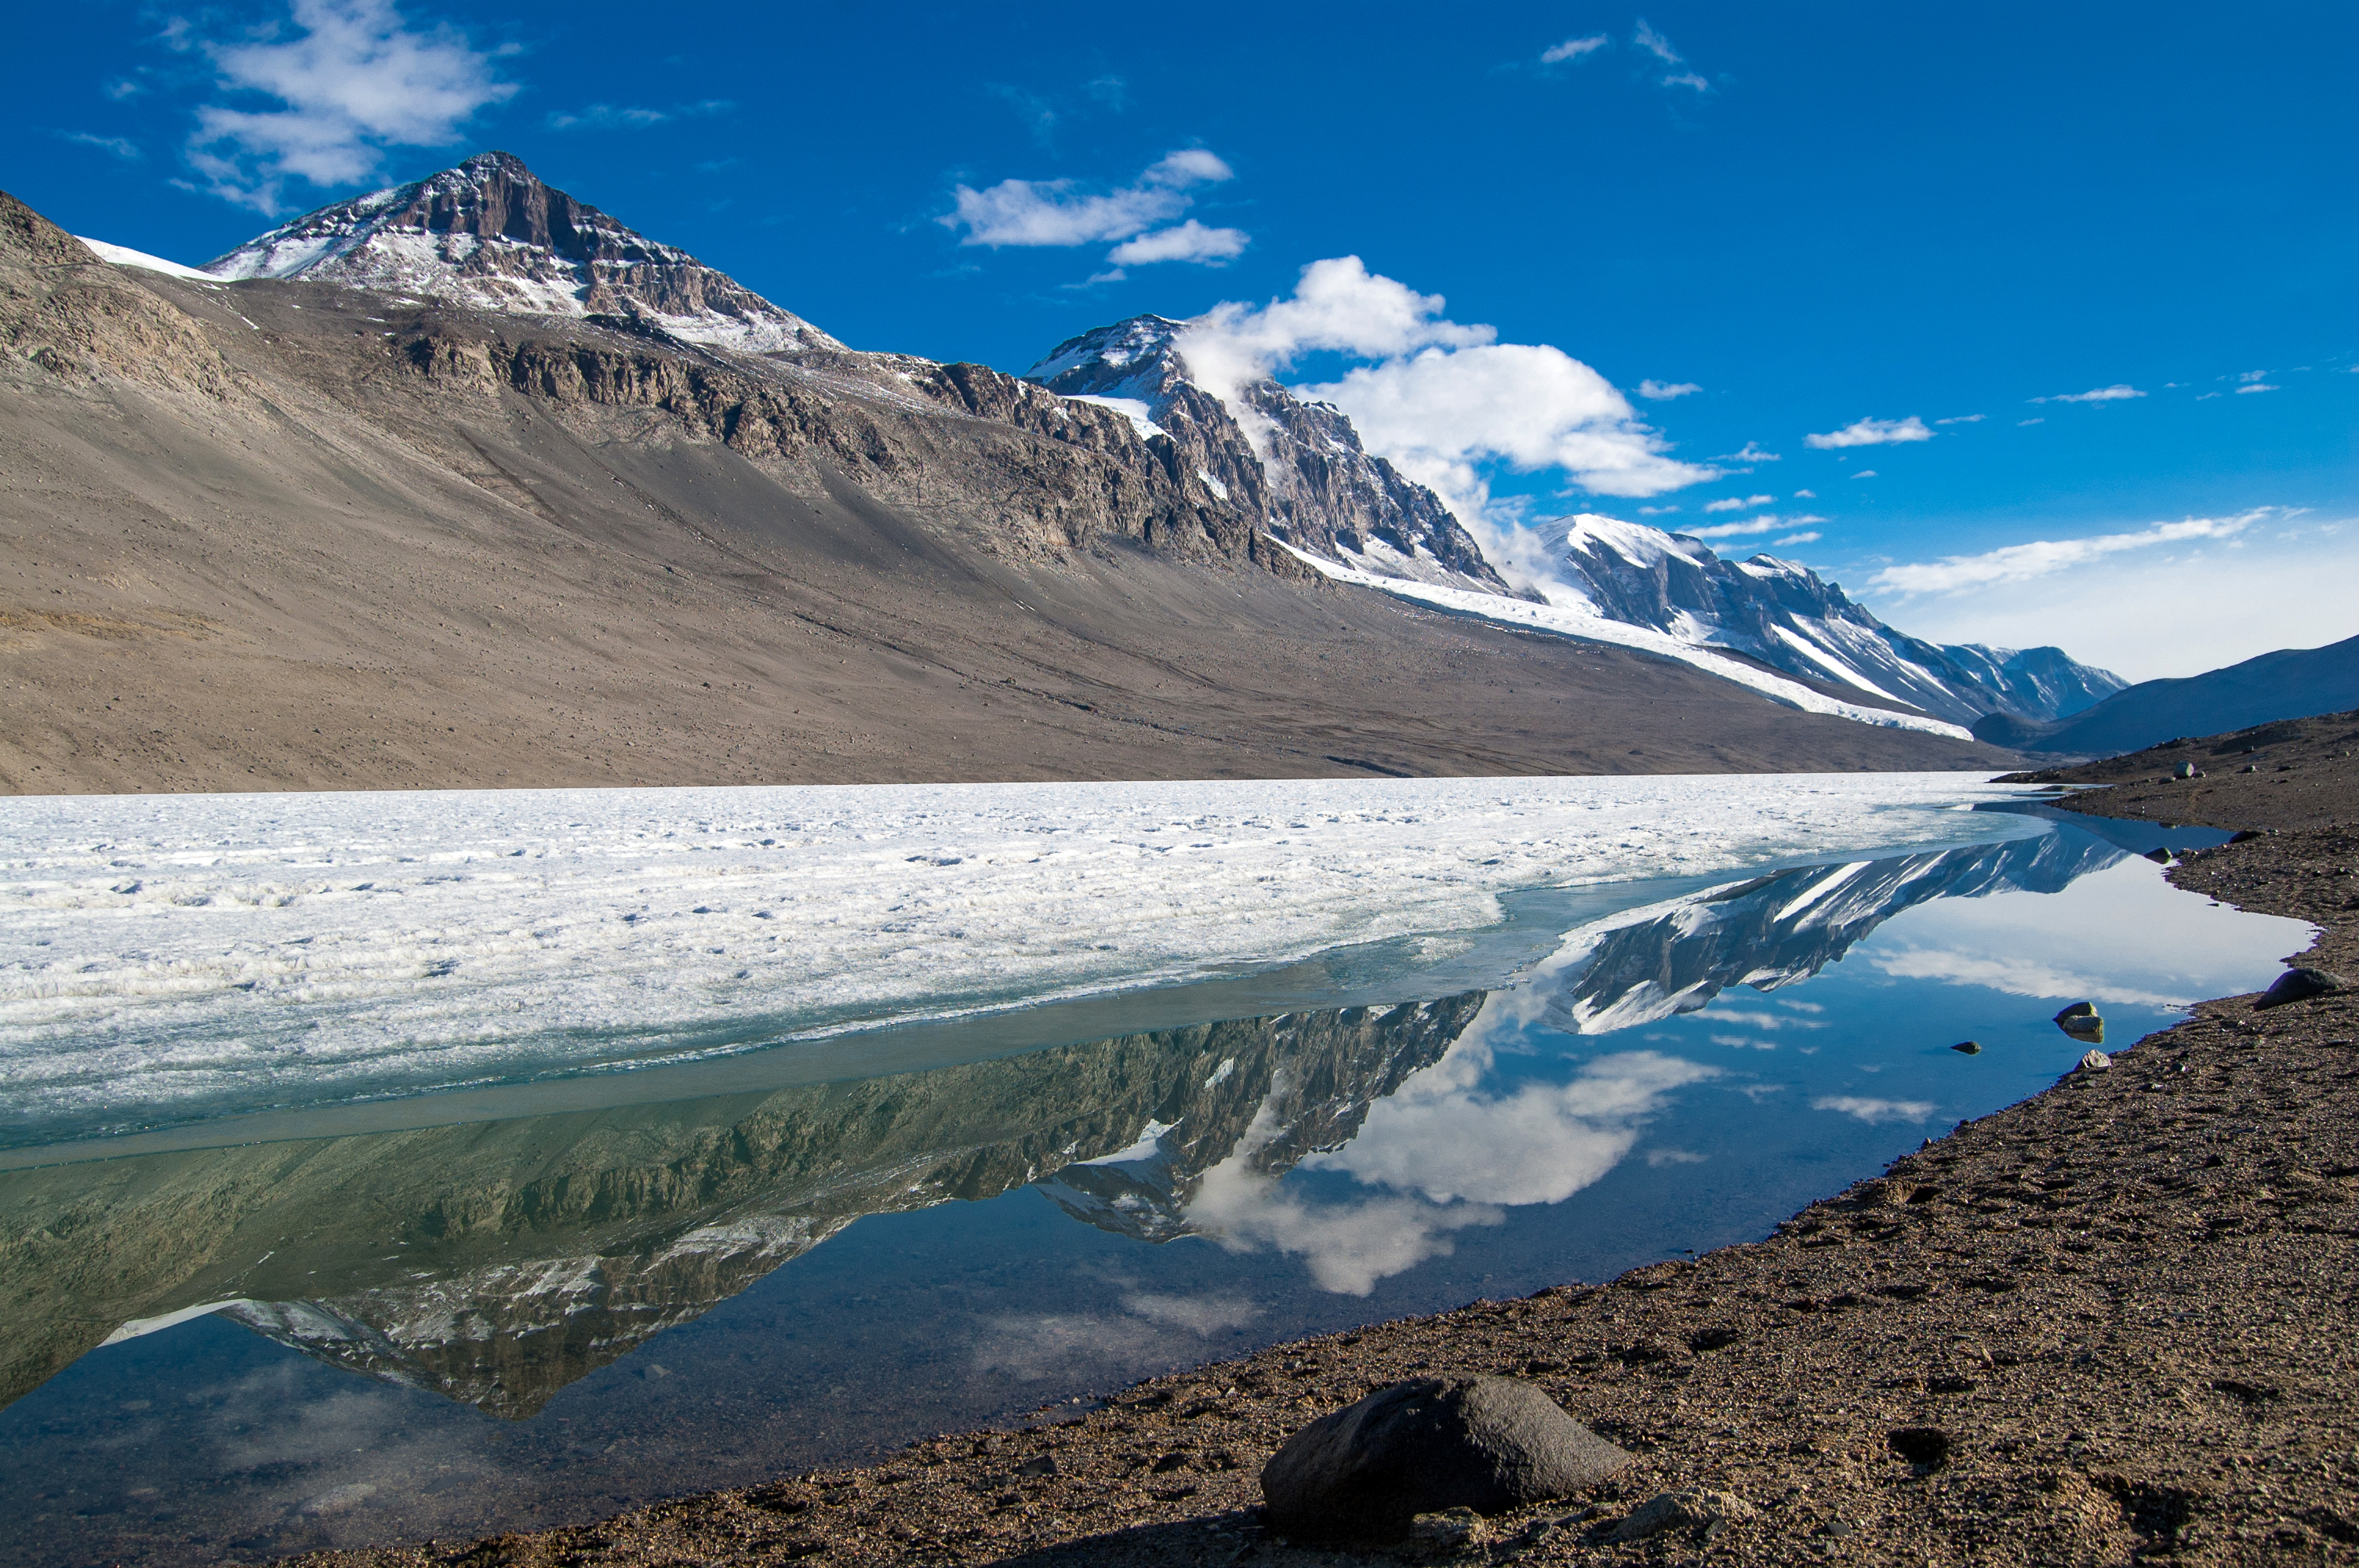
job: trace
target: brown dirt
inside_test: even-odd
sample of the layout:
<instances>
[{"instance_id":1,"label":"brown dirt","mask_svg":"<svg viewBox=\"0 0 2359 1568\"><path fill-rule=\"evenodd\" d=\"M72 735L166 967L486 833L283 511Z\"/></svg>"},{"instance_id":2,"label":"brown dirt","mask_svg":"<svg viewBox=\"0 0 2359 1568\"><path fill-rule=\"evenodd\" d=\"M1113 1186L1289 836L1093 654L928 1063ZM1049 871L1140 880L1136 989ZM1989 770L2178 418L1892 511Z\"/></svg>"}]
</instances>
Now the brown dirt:
<instances>
[{"instance_id":1,"label":"brown dirt","mask_svg":"<svg viewBox=\"0 0 2359 1568\"><path fill-rule=\"evenodd\" d=\"M1311 1340L1133 1387L1095 1406L1045 1410L1028 1428L922 1441L886 1463L655 1506L593 1525L458 1545L321 1554L313 1568L760 1563L1023 1564L1029 1568L1125 1568L1147 1563L1299 1566L1388 1558L1295 1549L1257 1524L1258 1465L1293 1430L1375 1388L1412 1374L1495 1372L1535 1379L1571 1411L1638 1456L1625 1476L1585 1496L1493 1521L1465 1563L2348 1563L2359 1561L2359 1345L2351 1332L2359 1278L2359 994L2256 1011L2251 996L2213 1000L2114 1060L1930 1144L1876 1178L1802 1211L1766 1241L1638 1270L1603 1288L1569 1287ZM2359 975L2357 763L2321 757L2305 787L2257 773L2215 784L2206 804L2221 825L2281 830L2185 859L2172 880L2249 909L2302 917L2322 927L2305 962ZM1708 1540L1668 1534L1636 1545L1606 1544L1603 1531L1653 1494L1696 1485L1734 1493L1758 1511ZM1896 1453L1890 1434L1919 1426L1947 1436L1946 1462L1930 1469ZM2148 816L2138 786L2079 806ZM2199 820L2180 793L2168 820Z\"/></svg>"}]
</instances>

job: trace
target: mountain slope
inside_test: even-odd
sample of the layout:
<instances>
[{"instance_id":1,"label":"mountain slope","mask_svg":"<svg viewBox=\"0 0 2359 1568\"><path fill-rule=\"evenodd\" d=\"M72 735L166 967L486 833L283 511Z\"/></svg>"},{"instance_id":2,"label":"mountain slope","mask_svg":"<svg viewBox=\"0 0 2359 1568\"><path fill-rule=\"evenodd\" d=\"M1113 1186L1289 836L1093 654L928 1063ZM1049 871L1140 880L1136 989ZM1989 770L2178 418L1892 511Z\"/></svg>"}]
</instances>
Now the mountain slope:
<instances>
[{"instance_id":1,"label":"mountain slope","mask_svg":"<svg viewBox=\"0 0 2359 1568\"><path fill-rule=\"evenodd\" d=\"M1432 492L1404 478L1386 460L1365 452L1349 419L1330 404L1304 402L1266 378L1243 390L1242 407L1234 409L1193 381L1178 343L1187 324L1143 315L1067 340L1026 373L1026 378L1066 396L1118 406L1172 444L1177 467L1193 470L1225 501L1289 546L1381 577L1428 582L1486 593L1510 591L1473 540Z\"/></svg>"},{"instance_id":2,"label":"mountain slope","mask_svg":"<svg viewBox=\"0 0 2359 1568\"><path fill-rule=\"evenodd\" d=\"M2136 751L2176 737L2210 735L2268 723L2359 708L2359 635L2321 648L2280 650L2195 676L2150 680L2121 690L2060 725L2027 725L1998 719L1975 725L1975 733L1999 744L2038 752L2104 756Z\"/></svg>"},{"instance_id":3,"label":"mountain slope","mask_svg":"<svg viewBox=\"0 0 2359 1568\"><path fill-rule=\"evenodd\" d=\"M436 288L402 294L305 277L212 283L106 264L18 204L0 198L0 545L19 570L0 582L0 786L17 791L386 787L1962 766L1993 765L1989 748L1796 715L1721 681L1623 653L1444 619L1375 596L1335 593L1119 413L977 367L823 347L764 353L679 339L647 318L484 309Z\"/></svg>"}]
</instances>

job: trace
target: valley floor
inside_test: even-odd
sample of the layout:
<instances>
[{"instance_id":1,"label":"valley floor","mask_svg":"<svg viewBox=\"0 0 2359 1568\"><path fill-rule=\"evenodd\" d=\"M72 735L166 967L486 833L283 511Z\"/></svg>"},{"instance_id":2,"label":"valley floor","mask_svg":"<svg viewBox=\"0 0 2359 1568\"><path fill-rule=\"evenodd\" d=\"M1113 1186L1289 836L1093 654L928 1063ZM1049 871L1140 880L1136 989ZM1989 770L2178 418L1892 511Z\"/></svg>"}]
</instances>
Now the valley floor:
<instances>
[{"instance_id":1,"label":"valley floor","mask_svg":"<svg viewBox=\"0 0 2359 1568\"><path fill-rule=\"evenodd\" d=\"M1299 1343L1146 1383L1024 1427L923 1441L879 1464L660 1505L598 1524L458 1545L323 1554L315 1567L753 1563L1290 1565L1354 1560L1274 1541L1257 1523L1259 1465L1306 1422L1404 1376L1493 1372L1535 1379L1577 1417L1637 1454L1637 1464L1593 1494L1497 1520L1464 1561L2028 1563L2359 1563L2359 1346L2348 1330L2359 1283L2359 993L2260 1011L2251 996L2213 1000L2114 1062L1930 1143L1887 1173L1804 1210L1767 1241L1639 1270L1603 1288L1571 1286ZM2338 752L2328 723L2306 741L2300 788L2273 773L2228 775L2157 807L2152 784L2081 801L2085 811L2279 831L2183 860L2178 885L2322 928L2305 963L2359 973L2359 765ZM1668 1533L1638 1545L1606 1545L1602 1531L1654 1494L1693 1486L1735 1493L1757 1511L1707 1539ZM1891 1433L1933 1427L1949 1438L1947 1463L1929 1470L1895 1454Z\"/></svg>"}]
</instances>

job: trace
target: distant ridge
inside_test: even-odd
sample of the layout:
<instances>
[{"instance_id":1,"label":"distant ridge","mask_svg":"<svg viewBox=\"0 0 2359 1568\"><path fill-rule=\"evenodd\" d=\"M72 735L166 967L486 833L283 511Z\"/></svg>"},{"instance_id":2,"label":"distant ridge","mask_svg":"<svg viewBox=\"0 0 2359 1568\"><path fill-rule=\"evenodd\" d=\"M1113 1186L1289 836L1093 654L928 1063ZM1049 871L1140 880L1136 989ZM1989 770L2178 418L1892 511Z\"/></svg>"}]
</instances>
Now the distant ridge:
<instances>
[{"instance_id":1,"label":"distant ridge","mask_svg":"<svg viewBox=\"0 0 2359 1568\"><path fill-rule=\"evenodd\" d=\"M2212 735L2277 721L2359 708L2359 635L2319 648L2280 650L2194 676L2153 680L2131 686L2062 724L2028 724L1997 715L1972 726L1975 737L1992 744L2045 752L2103 756L2132 752L2177 737Z\"/></svg>"}]
</instances>

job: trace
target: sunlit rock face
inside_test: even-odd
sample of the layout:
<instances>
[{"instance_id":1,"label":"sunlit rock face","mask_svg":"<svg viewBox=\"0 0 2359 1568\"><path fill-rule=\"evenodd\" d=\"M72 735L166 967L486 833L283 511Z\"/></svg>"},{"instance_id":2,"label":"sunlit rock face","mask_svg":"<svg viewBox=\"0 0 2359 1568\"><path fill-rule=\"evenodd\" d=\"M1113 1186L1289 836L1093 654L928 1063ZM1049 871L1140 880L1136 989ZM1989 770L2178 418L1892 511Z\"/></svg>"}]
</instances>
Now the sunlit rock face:
<instances>
[{"instance_id":1,"label":"sunlit rock face","mask_svg":"<svg viewBox=\"0 0 2359 1568\"><path fill-rule=\"evenodd\" d=\"M1026 378L1066 397L1124 408L1161 447L1176 474L1194 475L1227 504L1297 549L1383 576L1498 594L1510 591L1471 535L1431 491L1403 477L1387 460L1366 452L1349 417L1330 403L1303 401L1274 380L1262 379L1240 390L1233 406L1194 381L1179 343L1188 324L1149 314L1102 327L1061 343L1028 371Z\"/></svg>"},{"instance_id":2,"label":"sunlit rock face","mask_svg":"<svg viewBox=\"0 0 2359 1568\"><path fill-rule=\"evenodd\" d=\"M420 181L324 207L266 233L207 265L202 270L223 279L275 278L334 283L508 312L564 317L603 317L656 328L673 338L753 352L842 348L835 339L680 250L650 240L601 211L539 180L512 154L490 151Z\"/></svg>"}]
</instances>

